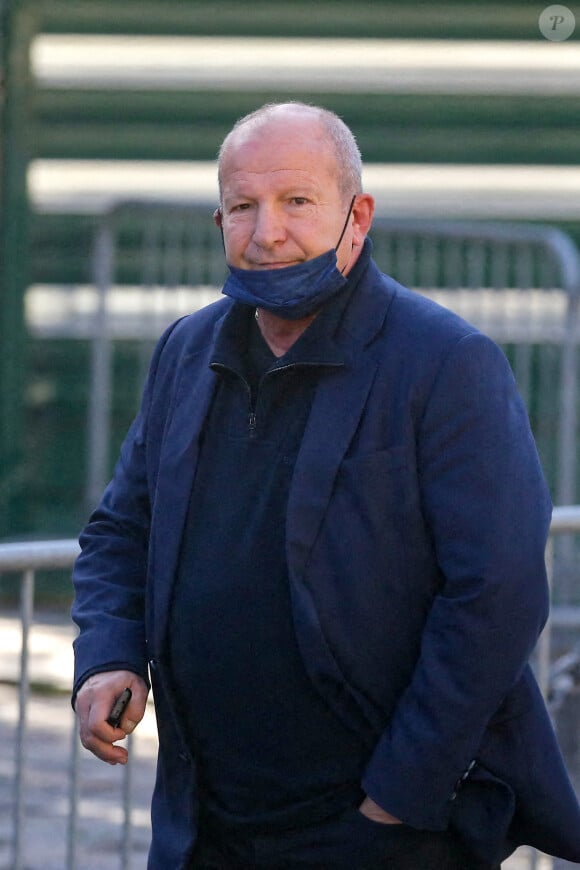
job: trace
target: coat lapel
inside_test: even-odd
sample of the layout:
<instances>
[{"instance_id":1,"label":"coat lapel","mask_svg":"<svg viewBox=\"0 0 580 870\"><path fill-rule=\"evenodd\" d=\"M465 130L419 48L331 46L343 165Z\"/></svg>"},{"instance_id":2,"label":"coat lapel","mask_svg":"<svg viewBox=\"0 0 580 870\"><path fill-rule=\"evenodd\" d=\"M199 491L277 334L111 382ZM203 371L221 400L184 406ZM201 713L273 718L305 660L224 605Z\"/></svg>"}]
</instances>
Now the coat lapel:
<instances>
[{"instance_id":1,"label":"coat lapel","mask_svg":"<svg viewBox=\"0 0 580 870\"><path fill-rule=\"evenodd\" d=\"M294 472L287 510L287 554L290 590L297 641L306 667L313 682L346 726L354 729L372 748L380 725L380 712L346 680L324 636L307 576L307 564L331 497L336 476L361 419L377 372L380 355L372 340L382 327L392 296L382 292L374 293L366 282L358 287L346 311L337 340L346 355L346 366L321 381L315 395ZM366 721L366 729L361 730L361 723Z\"/></svg>"},{"instance_id":2,"label":"coat lapel","mask_svg":"<svg viewBox=\"0 0 580 870\"><path fill-rule=\"evenodd\" d=\"M209 367L212 344L199 353L185 358L177 386L170 417L161 448L160 459L160 470L154 505L151 538L150 569L155 581L151 584L152 610L149 626L152 649L154 657L160 657L166 629L169 607L185 519L199 454L199 438L215 387L216 375Z\"/></svg>"},{"instance_id":3,"label":"coat lapel","mask_svg":"<svg viewBox=\"0 0 580 870\"><path fill-rule=\"evenodd\" d=\"M296 464L288 503L287 526L287 552L289 565L296 576L302 575L310 550L313 545L329 501L337 472L354 434L365 406L378 364L377 360L365 357L356 368L337 372L318 388L315 397Z\"/></svg>"},{"instance_id":4,"label":"coat lapel","mask_svg":"<svg viewBox=\"0 0 580 870\"><path fill-rule=\"evenodd\" d=\"M379 355L372 342L382 326L392 299L392 294L372 289L377 283L376 268L372 263L364 278L356 289L345 313L336 341L344 352L347 361L344 367L322 381L316 392L296 464L289 497L287 519L287 554L291 576L301 577L331 496L334 480L363 413L379 362Z\"/></svg>"}]
</instances>

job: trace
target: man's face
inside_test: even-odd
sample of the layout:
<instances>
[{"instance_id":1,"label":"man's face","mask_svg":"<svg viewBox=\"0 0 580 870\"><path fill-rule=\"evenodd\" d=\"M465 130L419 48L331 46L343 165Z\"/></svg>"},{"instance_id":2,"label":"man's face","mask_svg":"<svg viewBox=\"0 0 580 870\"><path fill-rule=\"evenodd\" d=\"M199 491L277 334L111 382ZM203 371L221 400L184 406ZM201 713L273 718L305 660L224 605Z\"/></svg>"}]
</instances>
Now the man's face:
<instances>
[{"instance_id":1,"label":"man's face","mask_svg":"<svg viewBox=\"0 0 580 870\"><path fill-rule=\"evenodd\" d=\"M335 247L345 222L348 206L339 190L337 164L333 149L317 120L294 116L274 119L256 126L249 124L238 131L223 158L221 175L222 195L222 225L227 260L230 265L244 269L264 269L281 268L311 259ZM353 253L355 219L352 215L337 254L338 268L347 272L356 258Z\"/></svg>"}]
</instances>

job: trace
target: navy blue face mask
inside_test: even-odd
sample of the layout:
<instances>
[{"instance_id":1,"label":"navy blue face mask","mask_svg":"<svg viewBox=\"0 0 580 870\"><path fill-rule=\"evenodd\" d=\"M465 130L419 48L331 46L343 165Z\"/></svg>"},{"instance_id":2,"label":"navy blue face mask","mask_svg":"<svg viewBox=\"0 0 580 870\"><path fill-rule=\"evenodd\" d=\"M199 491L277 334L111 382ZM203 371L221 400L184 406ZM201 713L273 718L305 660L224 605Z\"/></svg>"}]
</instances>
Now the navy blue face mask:
<instances>
[{"instance_id":1,"label":"navy blue face mask","mask_svg":"<svg viewBox=\"0 0 580 870\"><path fill-rule=\"evenodd\" d=\"M314 258L298 264L277 269L247 270L228 265L230 272L222 291L225 295L250 306L266 310L284 319L294 320L309 316L340 291L346 285L346 280L337 267L337 250L344 236L355 198L353 196L339 240L334 248Z\"/></svg>"}]
</instances>

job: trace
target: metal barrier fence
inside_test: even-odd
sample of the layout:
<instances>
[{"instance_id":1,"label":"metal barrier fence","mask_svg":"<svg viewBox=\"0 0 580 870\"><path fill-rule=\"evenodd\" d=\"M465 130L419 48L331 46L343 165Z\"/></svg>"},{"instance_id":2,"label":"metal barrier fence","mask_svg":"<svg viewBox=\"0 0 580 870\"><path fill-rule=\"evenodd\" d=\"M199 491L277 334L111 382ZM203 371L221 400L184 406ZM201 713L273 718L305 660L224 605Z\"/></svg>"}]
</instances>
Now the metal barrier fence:
<instances>
[{"instance_id":1,"label":"metal barrier fence","mask_svg":"<svg viewBox=\"0 0 580 870\"><path fill-rule=\"evenodd\" d=\"M404 284L429 295L458 312L504 346L530 414L532 427L556 502L567 505L576 502L577 480L576 439L577 433L580 254L569 237L552 227L485 222L403 221L377 217L371 230L375 258L380 268ZM114 339L121 336L139 339L144 343L144 371L152 342L170 321L217 298L226 273L222 242L211 218L213 206L157 202L123 203L104 216L96 232L92 273L98 299L90 328L93 350L89 419L89 455L86 498L88 507L96 504L110 471L110 424Z\"/></svg>"},{"instance_id":2,"label":"metal barrier fence","mask_svg":"<svg viewBox=\"0 0 580 870\"><path fill-rule=\"evenodd\" d=\"M10 870L22 870L26 865L26 820L24 812L24 797L28 771L27 758L28 742L27 735L30 694L29 637L34 614L35 573L40 569L70 568L78 552L78 543L73 540L62 541L0 544L0 575L10 572L21 574L21 647L18 686L18 718L13 752L14 770L12 797L12 817ZM540 684L554 711L560 708L566 697L580 688L580 607L555 606L552 610L550 619L539 641L536 656L536 670ZM65 870L81 869L77 859L78 846L79 742L75 726L72 733L68 779L68 826ZM133 765L130 761L124 770L121 800L123 811L121 846L118 851L119 867L126 870L130 867L132 840L132 800L131 779ZM554 583L553 539L555 535L580 532L580 506L555 508L547 554L548 571L552 587ZM554 632L559 629L574 632L565 653L554 660L553 649ZM540 856L534 854L529 857L527 868L539 867ZM547 869L549 859L542 857L542 867ZM115 866L108 857L106 867ZM518 870L524 866L520 861L517 865Z\"/></svg>"},{"instance_id":3,"label":"metal barrier fence","mask_svg":"<svg viewBox=\"0 0 580 870\"><path fill-rule=\"evenodd\" d=\"M79 551L77 540L62 540L4 544L0 546L0 574L17 572L21 574L20 599L21 648L18 687L18 714L14 752L14 772L12 812L11 861L9 870L22 870L29 865L25 861L26 836L25 795L27 766L26 761L27 748L28 712L30 697L29 639L34 615L34 601L36 573L39 569L70 569ZM69 782L68 795L68 819L65 866L67 870L75 870L82 867L77 861L78 841L77 837L79 777L79 758L80 742L72 708L70 712L71 730L71 743L68 773ZM124 769L122 794L121 798L123 818L119 867L128 870L130 864L131 842L131 790L132 764L128 763ZM133 740L129 737L129 746Z\"/></svg>"}]
</instances>

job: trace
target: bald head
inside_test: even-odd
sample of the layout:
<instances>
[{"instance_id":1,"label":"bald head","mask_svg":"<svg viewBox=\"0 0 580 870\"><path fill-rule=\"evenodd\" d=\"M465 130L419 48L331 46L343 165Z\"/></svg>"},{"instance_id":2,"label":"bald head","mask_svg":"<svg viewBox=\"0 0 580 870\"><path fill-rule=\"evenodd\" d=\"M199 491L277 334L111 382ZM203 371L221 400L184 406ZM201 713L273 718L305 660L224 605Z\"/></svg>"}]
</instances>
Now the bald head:
<instances>
[{"instance_id":1,"label":"bald head","mask_svg":"<svg viewBox=\"0 0 580 870\"><path fill-rule=\"evenodd\" d=\"M353 134L344 122L336 114L323 108L297 102L267 104L238 120L221 145L218 157L218 176L221 200L223 185L223 168L230 150L257 133L263 128L285 126L296 131L302 128L307 131L314 148L318 143L321 149L330 148L335 159L337 170L337 181L342 198L346 202L362 191L362 164L360 152Z\"/></svg>"}]
</instances>

